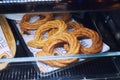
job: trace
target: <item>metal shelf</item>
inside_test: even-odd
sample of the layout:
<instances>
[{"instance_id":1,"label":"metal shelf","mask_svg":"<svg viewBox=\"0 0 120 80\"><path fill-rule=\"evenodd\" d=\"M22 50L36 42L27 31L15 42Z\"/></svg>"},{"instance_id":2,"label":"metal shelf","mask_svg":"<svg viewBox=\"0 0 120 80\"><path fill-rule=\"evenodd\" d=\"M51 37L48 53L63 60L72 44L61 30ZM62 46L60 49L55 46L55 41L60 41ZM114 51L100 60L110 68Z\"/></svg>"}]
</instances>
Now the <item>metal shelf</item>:
<instances>
[{"instance_id":1,"label":"metal shelf","mask_svg":"<svg viewBox=\"0 0 120 80\"><path fill-rule=\"evenodd\" d=\"M119 75L120 75L119 73L120 71L116 68L119 67L120 67L120 66L116 65L115 66L116 62L115 63L116 59L118 62L119 57L114 58L110 58L111 57L107 58L101 58L95 59L91 61L89 61L85 63L83 63L74 67L67 69L64 70L53 74L45 77L39 75L39 74L35 69L33 66L35 64L27 63L10 63L7 68L1 71L0 70L0 74L1 80L9 80L7 79L14 80L22 80L31 79L29 80L35 79L40 80L38 79L47 80L56 80L54 79L59 80L57 79L64 80L73 80L73 79L77 80L84 79L82 80L87 79L104 80L114 79L118 79L120 78Z\"/></svg>"},{"instance_id":2,"label":"metal shelf","mask_svg":"<svg viewBox=\"0 0 120 80\"><path fill-rule=\"evenodd\" d=\"M71 12L90 11L100 11L111 10L120 9L120 1L118 0L100 0L103 2L99 2L99 0L91 0L93 1L89 0L34 0L36 1L30 0L3 0L1 1L0 2L0 14L11 13L25 13L40 12L63 12L67 11Z\"/></svg>"}]
</instances>

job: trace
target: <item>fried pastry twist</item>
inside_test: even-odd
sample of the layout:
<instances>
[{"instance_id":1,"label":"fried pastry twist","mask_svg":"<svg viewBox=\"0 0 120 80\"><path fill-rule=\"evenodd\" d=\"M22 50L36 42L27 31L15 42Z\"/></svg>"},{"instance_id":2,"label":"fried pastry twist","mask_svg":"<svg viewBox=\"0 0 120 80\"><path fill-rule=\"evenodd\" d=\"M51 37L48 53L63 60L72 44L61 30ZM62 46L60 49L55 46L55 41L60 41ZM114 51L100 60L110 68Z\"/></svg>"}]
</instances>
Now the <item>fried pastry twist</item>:
<instances>
[{"instance_id":1,"label":"fried pastry twist","mask_svg":"<svg viewBox=\"0 0 120 80\"><path fill-rule=\"evenodd\" d=\"M36 55L37 57L40 56L54 56L53 50L54 52L56 45L58 45L60 43L64 43L68 44L70 49L69 50L65 55L65 56L68 55L75 55L79 53L79 51L80 45L75 36L72 35L67 33L62 33L56 36L57 37L52 38L50 42L49 41L47 45L43 47L43 51L42 52L38 52ZM64 59L56 60L45 60L47 61L42 60L42 62L47 64L51 66L58 67L64 67L72 63L77 61L79 59L75 58L70 59L72 58L68 59Z\"/></svg>"},{"instance_id":2,"label":"fried pastry twist","mask_svg":"<svg viewBox=\"0 0 120 80\"><path fill-rule=\"evenodd\" d=\"M26 14L23 16L21 21L20 24L19 24L22 31L22 33L29 30L32 30L39 29L37 28L44 24L48 21L52 19L52 14L50 13L45 13L43 14ZM31 23L29 22L32 17L36 17L34 16L39 16L39 19Z\"/></svg>"},{"instance_id":3,"label":"fried pastry twist","mask_svg":"<svg viewBox=\"0 0 120 80\"><path fill-rule=\"evenodd\" d=\"M43 39L43 35L46 32L52 29L58 29L58 31L52 35L56 35L58 34L66 31L67 25L64 23L64 21L61 21L61 20L53 20L53 21L49 21L45 24L44 25L41 25L41 27L38 28L38 30L36 31L35 37L34 37L34 40L32 40L28 42L28 45L32 47L38 47L38 48L42 48L46 43L49 42L51 38L49 39L48 37L47 39ZM51 36L52 37L52 36ZM54 36L53 37L54 37Z\"/></svg>"},{"instance_id":4,"label":"fried pastry twist","mask_svg":"<svg viewBox=\"0 0 120 80\"><path fill-rule=\"evenodd\" d=\"M103 44L102 39L96 31L86 28L81 28L81 29L73 31L71 34L75 35L78 39L78 40L81 39L87 38L86 37L91 39L92 41L92 45L88 48L84 47L86 46L81 46L80 51L81 53L88 54L100 52L102 49Z\"/></svg>"},{"instance_id":5,"label":"fried pastry twist","mask_svg":"<svg viewBox=\"0 0 120 80\"><path fill-rule=\"evenodd\" d=\"M66 32L67 31L69 33L73 31L84 27L81 23L75 22L68 22L67 24L66 22L67 28ZM58 29L51 29L53 30L49 31L48 36L49 37L58 31L56 30ZM69 29L74 29L72 31Z\"/></svg>"}]
</instances>

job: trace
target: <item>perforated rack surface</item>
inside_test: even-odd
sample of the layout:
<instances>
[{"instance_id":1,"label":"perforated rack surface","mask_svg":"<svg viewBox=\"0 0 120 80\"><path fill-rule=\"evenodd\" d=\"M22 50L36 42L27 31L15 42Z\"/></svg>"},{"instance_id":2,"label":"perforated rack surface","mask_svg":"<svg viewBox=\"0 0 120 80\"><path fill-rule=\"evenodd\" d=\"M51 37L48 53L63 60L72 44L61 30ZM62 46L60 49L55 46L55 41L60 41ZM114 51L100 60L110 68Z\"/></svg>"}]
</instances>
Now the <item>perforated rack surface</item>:
<instances>
[{"instance_id":1,"label":"perforated rack surface","mask_svg":"<svg viewBox=\"0 0 120 80\"><path fill-rule=\"evenodd\" d=\"M59 80L75 80L86 79L107 80L112 79L119 78L119 72L116 67L116 65L115 65L113 60L110 58L99 58L101 59L96 59L92 61L78 65L75 67L68 69L65 70L48 76L47 77L43 77L39 75L40 74L36 72L38 71L36 71L31 63L11 63L7 68L2 71L0 71L0 79L3 80L56 80L54 79Z\"/></svg>"}]
</instances>

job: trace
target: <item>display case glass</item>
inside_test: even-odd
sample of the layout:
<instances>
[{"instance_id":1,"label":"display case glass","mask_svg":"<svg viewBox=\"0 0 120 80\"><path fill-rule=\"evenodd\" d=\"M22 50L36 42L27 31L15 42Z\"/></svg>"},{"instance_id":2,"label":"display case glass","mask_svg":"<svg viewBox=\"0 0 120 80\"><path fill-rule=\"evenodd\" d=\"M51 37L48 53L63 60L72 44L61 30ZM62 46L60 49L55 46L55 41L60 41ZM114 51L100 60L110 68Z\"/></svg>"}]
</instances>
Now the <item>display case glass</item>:
<instances>
[{"instance_id":1,"label":"display case glass","mask_svg":"<svg viewBox=\"0 0 120 80\"><path fill-rule=\"evenodd\" d=\"M120 1L118 0L60 0L0 0L0 25L1 31L0 36L1 38L0 43L1 47L0 54L1 59L0 60L1 69L0 74L0 78L3 80L21 80L32 79L52 80L57 79L64 80L68 79L69 80L78 80L80 79L85 80L89 79L94 80L106 80L119 79L120 74L120 67L119 63L120 55L120 24L119 26L120 18ZM7 45L7 49L6 46L4 46Z\"/></svg>"}]
</instances>

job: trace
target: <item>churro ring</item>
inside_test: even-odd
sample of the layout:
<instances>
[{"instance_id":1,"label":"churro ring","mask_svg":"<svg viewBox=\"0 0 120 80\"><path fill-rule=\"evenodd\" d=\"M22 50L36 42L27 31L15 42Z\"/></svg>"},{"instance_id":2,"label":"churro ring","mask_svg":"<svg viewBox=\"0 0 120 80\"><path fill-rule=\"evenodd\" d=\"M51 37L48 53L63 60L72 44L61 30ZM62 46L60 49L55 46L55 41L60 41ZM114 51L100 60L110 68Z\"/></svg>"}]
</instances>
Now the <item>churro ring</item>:
<instances>
[{"instance_id":1,"label":"churro ring","mask_svg":"<svg viewBox=\"0 0 120 80\"><path fill-rule=\"evenodd\" d=\"M38 27L39 27L48 21L52 19L52 14L50 13L45 13L43 14L25 14L22 19L19 25L20 25L21 30L24 32L25 31L38 29ZM28 21L33 17L35 16L38 16L41 17L37 20L31 23Z\"/></svg>"},{"instance_id":2,"label":"churro ring","mask_svg":"<svg viewBox=\"0 0 120 80\"><path fill-rule=\"evenodd\" d=\"M45 32L50 30L53 29L58 29L58 31L52 35L55 35L61 32L65 32L67 27L67 25L63 22L65 21L59 20L52 20L54 21L49 21L45 24L38 28L38 30L36 32L34 39L37 40L42 40L42 36Z\"/></svg>"},{"instance_id":3,"label":"churro ring","mask_svg":"<svg viewBox=\"0 0 120 80\"><path fill-rule=\"evenodd\" d=\"M42 60L39 62L42 62L48 65L55 67L64 67L68 65L69 64L64 64L60 63L55 60L45 60L47 61ZM36 55L37 57L44 56L50 56L52 55L44 51L39 51ZM53 54L53 56L54 56L54 55Z\"/></svg>"},{"instance_id":4,"label":"churro ring","mask_svg":"<svg viewBox=\"0 0 120 80\"><path fill-rule=\"evenodd\" d=\"M88 48L84 47L86 46L81 46L80 51L82 53L87 54L100 52L102 49L103 44L102 39L96 31L86 28L81 28L81 29L73 31L71 34L76 36L78 39L88 37L89 39L90 37L92 41L92 45Z\"/></svg>"},{"instance_id":5,"label":"churro ring","mask_svg":"<svg viewBox=\"0 0 120 80\"><path fill-rule=\"evenodd\" d=\"M54 32L54 35L61 33L59 32L65 32L67 27L67 25L63 22L65 21L57 20L52 20L54 21L49 21L45 24L38 28L38 30L37 30L35 35L34 40L29 41L28 44L29 46L37 48L42 48L46 43L47 42L51 39L46 38L48 39L42 39L44 33L47 32L47 31L55 28L55 29L59 29L58 30L55 34Z\"/></svg>"},{"instance_id":6,"label":"churro ring","mask_svg":"<svg viewBox=\"0 0 120 80\"><path fill-rule=\"evenodd\" d=\"M42 53L44 54L41 54L41 51L39 54L39 51L36 55L37 57L40 56L53 56L54 55L53 52L55 49L56 45L60 44L61 43L67 43L69 46L69 52L68 50L66 54L65 55L65 56L70 55L75 55L79 53L80 45L75 36L72 35L67 33L60 33L60 34L55 37L54 37L49 41L47 45L43 47L43 52ZM75 58L71 58L73 59L67 59L53 60L48 60L46 61L42 60L42 62L47 64L51 66L59 67L64 67L72 63L77 61L79 59ZM59 64L59 65L56 65L56 63ZM61 66L60 64L61 64L63 65Z\"/></svg>"},{"instance_id":7,"label":"churro ring","mask_svg":"<svg viewBox=\"0 0 120 80\"><path fill-rule=\"evenodd\" d=\"M58 19L58 20L62 20L66 22L70 21L71 19L71 14L69 13L53 13L53 16L55 20Z\"/></svg>"},{"instance_id":8,"label":"churro ring","mask_svg":"<svg viewBox=\"0 0 120 80\"><path fill-rule=\"evenodd\" d=\"M67 25L67 33L71 33L73 31L80 29L84 27L81 23L75 22L68 22ZM48 36L49 37L58 31L56 30L58 29L51 29L53 30L49 31ZM68 52L69 48L67 46L69 45L65 44L64 47ZM69 29L74 29L72 31L70 30L69 32Z\"/></svg>"},{"instance_id":9,"label":"churro ring","mask_svg":"<svg viewBox=\"0 0 120 80\"><path fill-rule=\"evenodd\" d=\"M81 23L75 22L68 22L67 25L67 32L69 33L73 31L84 27L83 26ZM53 30L49 31L48 36L49 37L55 33L56 33L57 29L51 29ZM69 29L74 29L72 31ZM69 32L69 30L70 30L70 31Z\"/></svg>"}]
</instances>

